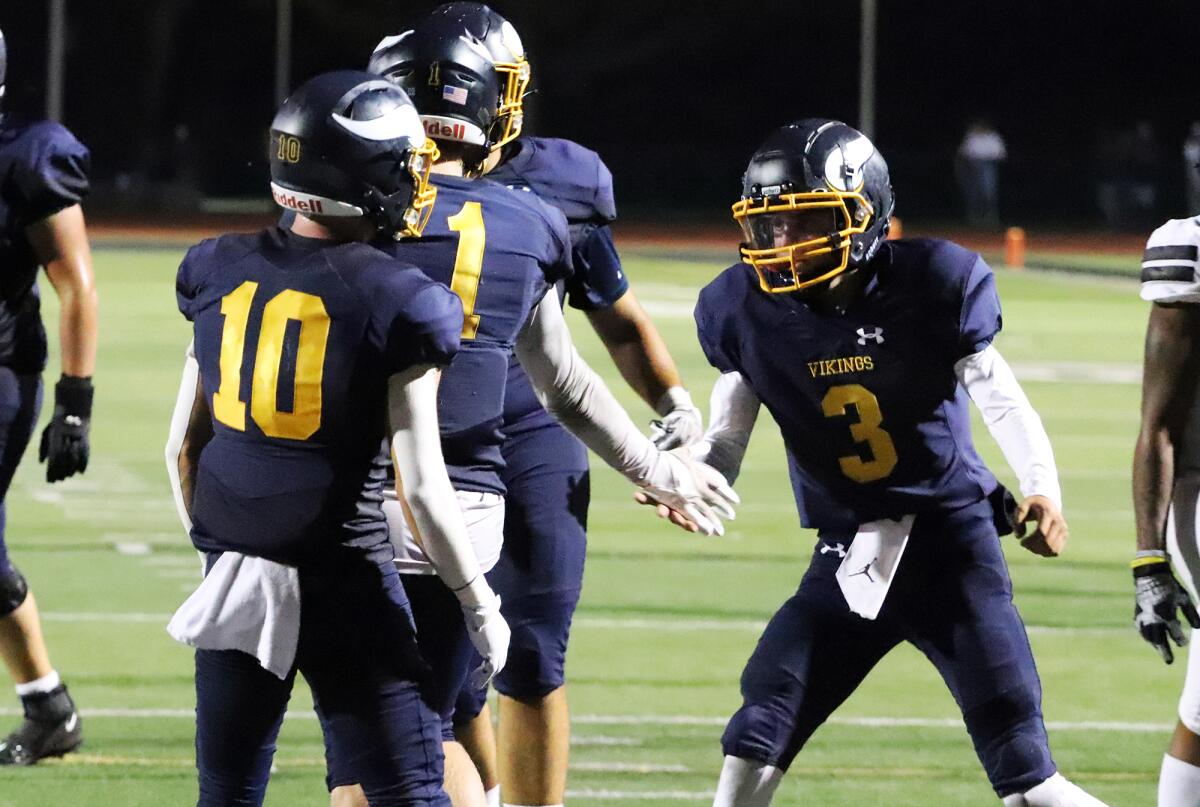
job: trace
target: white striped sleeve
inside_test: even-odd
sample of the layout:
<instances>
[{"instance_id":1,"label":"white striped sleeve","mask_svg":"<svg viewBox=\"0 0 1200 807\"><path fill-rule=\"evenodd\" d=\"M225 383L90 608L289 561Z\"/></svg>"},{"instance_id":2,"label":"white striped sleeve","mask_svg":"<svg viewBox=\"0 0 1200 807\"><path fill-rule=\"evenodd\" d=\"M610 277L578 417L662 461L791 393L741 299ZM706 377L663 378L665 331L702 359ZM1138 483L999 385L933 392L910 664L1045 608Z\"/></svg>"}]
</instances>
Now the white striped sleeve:
<instances>
[{"instance_id":1,"label":"white striped sleeve","mask_svg":"<svg viewBox=\"0 0 1200 807\"><path fill-rule=\"evenodd\" d=\"M1176 219L1168 221L1152 233L1147 243L1142 262L1141 281L1141 296L1144 300L1163 303L1177 302L1200 303L1200 216L1187 219Z\"/></svg>"}]
</instances>

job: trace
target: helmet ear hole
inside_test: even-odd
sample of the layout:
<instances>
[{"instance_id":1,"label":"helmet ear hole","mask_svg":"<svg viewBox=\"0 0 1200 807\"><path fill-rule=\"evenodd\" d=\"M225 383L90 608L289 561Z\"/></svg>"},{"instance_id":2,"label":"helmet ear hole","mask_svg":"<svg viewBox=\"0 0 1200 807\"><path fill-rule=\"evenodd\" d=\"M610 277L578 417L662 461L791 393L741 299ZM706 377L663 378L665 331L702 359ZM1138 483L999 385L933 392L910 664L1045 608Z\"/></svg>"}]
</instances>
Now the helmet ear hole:
<instances>
[{"instance_id":1,"label":"helmet ear hole","mask_svg":"<svg viewBox=\"0 0 1200 807\"><path fill-rule=\"evenodd\" d=\"M866 247L863 241L854 238L850 251L850 261L860 261L863 257L866 251Z\"/></svg>"}]
</instances>

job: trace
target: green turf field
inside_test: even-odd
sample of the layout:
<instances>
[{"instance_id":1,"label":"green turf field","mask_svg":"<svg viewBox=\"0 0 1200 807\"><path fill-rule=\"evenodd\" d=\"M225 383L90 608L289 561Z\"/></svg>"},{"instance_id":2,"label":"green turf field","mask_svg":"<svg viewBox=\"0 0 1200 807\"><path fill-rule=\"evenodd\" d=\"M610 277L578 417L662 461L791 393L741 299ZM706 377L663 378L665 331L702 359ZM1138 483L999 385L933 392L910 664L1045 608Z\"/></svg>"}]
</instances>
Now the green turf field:
<instances>
[{"instance_id":1,"label":"green turf field","mask_svg":"<svg viewBox=\"0 0 1200 807\"><path fill-rule=\"evenodd\" d=\"M96 253L103 314L92 464L86 476L49 488L31 457L18 476L9 497L8 541L40 601L53 657L84 711L87 742L81 753L31 770L0 770L0 805L170 805L194 803L191 654L164 633L167 616L197 581L198 562L176 520L160 456L189 329L174 308L173 279L179 251L111 250ZM590 558L569 661L574 727L569 800L573 805L695 803L709 801L721 762L718 740L724 721L738 703L737 679L763 622L798 584L814 537L797 529L778 433L764 414L738 483L744 505L724 539L704 539L680 533L631 504L629 486L607 469L595 473ZM1029 624L1046 691L1045 712L1060 769L1112 805L1149 805L1184 666L1165 667L1131 629L1132 598L1126 562L1133 545L1128 468L1137 422L1137 371L1146 311L1132 281L1034 273L1000 275L1007 327L997 344L1028 380L1026 387L1055 441L1073 536L1065 558L1044 561L1007 544L1020 607ZM779 792L780 805L974 805L995 803L950 698L931 667L913 651L900 649L887 659L803 753ZM690 313L697 289L722 267L720 260L683 262L628 255L627 265L699 401L705 400L713 377L696 346ZM281 740L268 805L324 805L322 745L303 687L298 688ZM581 317L572 315L578 343L640 420L651 416L616 379L614 369ZM1012 482L994 443L981 431L983 455ZM0 697L1 720L15 723L17 701Z\"/></svg>"}]
</instances>

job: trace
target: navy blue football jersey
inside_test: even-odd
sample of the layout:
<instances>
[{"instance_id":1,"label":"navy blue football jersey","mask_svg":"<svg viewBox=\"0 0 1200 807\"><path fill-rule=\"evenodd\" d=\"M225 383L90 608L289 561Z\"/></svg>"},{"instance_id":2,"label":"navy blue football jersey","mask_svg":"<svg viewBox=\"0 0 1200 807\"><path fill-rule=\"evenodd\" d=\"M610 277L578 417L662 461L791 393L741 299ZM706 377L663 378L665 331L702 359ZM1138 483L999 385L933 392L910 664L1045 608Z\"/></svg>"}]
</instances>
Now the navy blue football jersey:
<instances>
[{"instance_id":1,"label":"navy blue football jersey","mask_svg":"<svg viewBox=\"0 0 1200 807\"><path fill-rule=\"evenodd\" d=\"M449 364L458 347L463 320L460 299L417 269L401 263L368 245L306 238L275 227L256 234L234 234L202 242L187 253L177 275L179 309L192 323L201 384L210 408L214 434L200 456L193 507L193 543L204 552L231 550L291 563L306 561L332 544L347 543L371 547L386 543L386 525L380 508L385 469L376 462L386 431L387 378L417 364Z\"/></svg>"},{"instance_id":2,"label":"navy blue football jersey","mask_svg":"<svg viewBox=\"0 0 1200 807\"><path fill-rule=\"evenodd\" d=\"M702 290L695 313L700 343L710 363L722 372L740 372L776 420L784 439L795 497L803 526L826 529L852 527L875 519L919 513L932 507L959 508L991 494L998 484L972 446L967 394L958 384L953 365L961 358L984 349L1001 329L1001 311L991 270L979 256L941 239L886 241L872 262L875 274L861 297L842 315L818 312L794 294L764 294L753 269L742 263L729 268Z\"/></svg>"},{"instance_id":3,"label":"navy blue football jersey","mask_svg":"<svg viewBox=\"0 0 1200 807\"><path fill-rule=\"evenodd\" d=\"M81 201L88 191L89 152L70 132L59 124L47 121L28 122L5 115L0 118L0 364L22 374L37 373L44 369L47 358L46 336L41 320L37 281L38 261L26 237L26 227Z\"/></svg>"},{"instance_id":4,"label":"navy blue football jersey","mask_svg":"<svg viewBox=\"0 0 1200 807\"><path fill-rule=\"evenodd\" d=\"M562 297L572 306L585 311L609 307L628 291L629 285L614 245L610 225L616 215L611 173L597 154L569 140L523 136L506 147L505 159L487 175L489 179L533 194L562 211L569 225L574 274L561 288ZM514 358L511 366L505 412L506 429L511 433L554 422L537 401L528 379Z\"/></svg>"},{"instance_id":5,"label":"navy blue football jersey","mask_svg":"<svg viewBox=\"0 0 1200 807\"><path fill-rule=\"evenodd\" d=\"M561 212L533 195L511 189L487 179L473 180L434 174L438 195L433 212L421 238L377 245L400 260L419 266L428 276L450 287L461 298L464 315L461 349L443 373L439 390L439 418L448 473L456 489L504 494L501 480L504 406L509 364L517 336L542 296L557 283L569 279L572 269L567 224Z\"/></svg>"}]
</instances>

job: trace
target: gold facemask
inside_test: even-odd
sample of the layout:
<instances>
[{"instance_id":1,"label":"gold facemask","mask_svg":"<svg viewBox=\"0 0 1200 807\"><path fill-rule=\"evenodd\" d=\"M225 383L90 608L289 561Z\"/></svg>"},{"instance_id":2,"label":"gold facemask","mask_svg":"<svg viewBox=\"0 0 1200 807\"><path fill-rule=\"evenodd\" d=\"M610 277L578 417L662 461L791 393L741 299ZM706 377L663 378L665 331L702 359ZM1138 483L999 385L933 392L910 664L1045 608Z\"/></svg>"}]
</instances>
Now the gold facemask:
<instances>
[{"instance_id":1,"label":"gold facemask","mask_svg":"<svg viewBox=\"0 0 1200 807\"><path fill-rule=\"evenodd\" d=\"M733 219L742 226L747 241L740 248L742 261L752 266L758 275L762 290L769 293L784 293L802 290L828 281L848 269L853 236L864 232L875 218L874 208L860 192L828 190L792 193L758 199L746 198L732 205ZM771 228L760 226L769 222L765 217L799 211L816 211L827 210L833 215L829 230L820 236L778 245L767 236Z\"/></svg>"}]
</instances>

